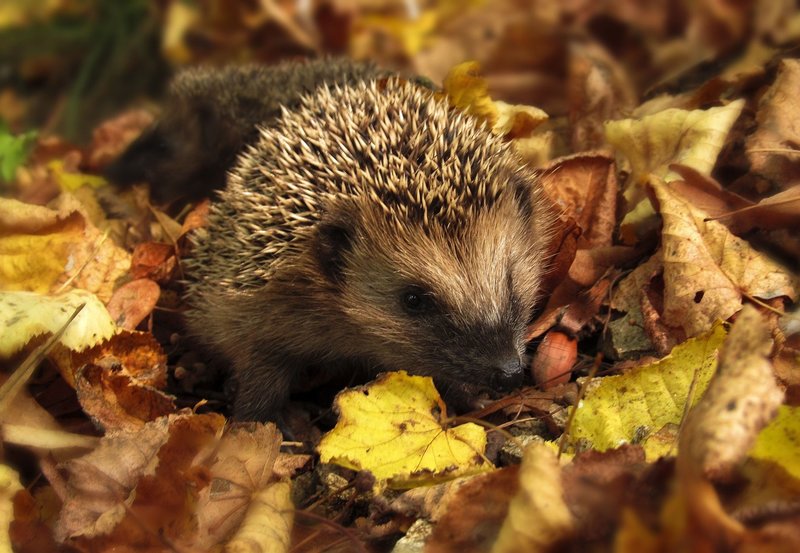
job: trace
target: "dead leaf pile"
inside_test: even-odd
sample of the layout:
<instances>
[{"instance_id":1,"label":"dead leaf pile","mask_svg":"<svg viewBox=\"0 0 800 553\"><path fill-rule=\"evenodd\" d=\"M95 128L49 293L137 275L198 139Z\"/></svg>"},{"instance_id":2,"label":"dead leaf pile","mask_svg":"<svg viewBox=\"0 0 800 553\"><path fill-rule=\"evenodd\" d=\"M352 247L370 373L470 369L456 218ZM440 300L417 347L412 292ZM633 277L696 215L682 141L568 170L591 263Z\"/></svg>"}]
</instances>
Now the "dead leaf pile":
<instances>
[{"instance_id":1,"label":"dead leaf pile","mask_svg":"<svg viewBox=\"0 0 800 553\"><path fill-rule=\"evenodd\" d=\"M0 6L0 60L9 79L0 83L0 311L0 429L4 445L0 476L0 549L20 551L370 551L480 552L580 550L649 553L727 551L800 551L800 277L800 110L795 99L800 81L800 12L793 2L654 2L458 1L214 0L122 3L14 0ZM460 417L449 411L430 379L395 372L338 393L332 412L312 393L287 407L279 424L237 423L222 416L228 400L220 369L185 337L182 260L191 246L191 232L204 226L210 203L154 205L145 185L115 190L102 176L104 169L155 117L149 105L131 107L128 94L112 95L97 66L115 82L151 61L161 69L199 63L260 62L330 54L372 60L404 75L430 78L437 99L483 124L538 173L540 185L558 215L537 315L528 328L532 384ZM64 21L107 21L109 31L65 34ZM119 53L110 36L140 37L138 54ZM51 130L65 130L78 121L87 145L77 146ZM95 127L95 113L110 113L100 96L128 110Z\"/></svg>"}]
</instances>

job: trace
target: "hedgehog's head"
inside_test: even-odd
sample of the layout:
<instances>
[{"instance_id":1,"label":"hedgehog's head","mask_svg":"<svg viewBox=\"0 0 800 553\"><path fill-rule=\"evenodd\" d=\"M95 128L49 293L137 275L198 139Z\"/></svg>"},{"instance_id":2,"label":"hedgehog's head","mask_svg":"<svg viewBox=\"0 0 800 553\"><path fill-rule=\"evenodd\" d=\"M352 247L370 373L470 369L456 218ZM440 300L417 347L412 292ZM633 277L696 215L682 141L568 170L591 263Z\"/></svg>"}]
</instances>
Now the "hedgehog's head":
<instances>
[{"instance_id":1,"label":"hedgehog's head","mask_svg":"<svg viewBox=\"0 0 800 553\"><path fill-rule=\"evenodd\" d=\"M362 162L351 173L361 172L364 187L359 193L330 196L315 231L312 250L321 269L336 291L335 303L345 322L359 334L353 337L352 350L383 368L432 375L452 391L474 391L475 387L502 390L515 389L522 381L525 330L539 295L541 276L547 264L545 251L550 218L532 172L522 168L510 149L474 122L433 101L417 109L406 99L402 105L409 111L382 120L371 141L353 145L349 157ZM382 136L394 143L375 143ZM423 109L425 121L418 120Z\"/></svg>"}]
</instances>

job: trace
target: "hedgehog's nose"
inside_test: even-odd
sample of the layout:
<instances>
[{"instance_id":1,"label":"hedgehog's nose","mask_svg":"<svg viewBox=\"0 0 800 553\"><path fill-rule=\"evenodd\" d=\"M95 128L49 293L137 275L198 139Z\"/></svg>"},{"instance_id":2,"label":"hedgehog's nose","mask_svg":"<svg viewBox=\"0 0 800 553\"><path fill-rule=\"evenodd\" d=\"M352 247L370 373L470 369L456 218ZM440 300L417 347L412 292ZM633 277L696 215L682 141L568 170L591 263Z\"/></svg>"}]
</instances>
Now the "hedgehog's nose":
<instances>
[{"instance_id":1,"label":"hedgehog's nose","mask_svg":"<svg viewBox=\"0 0 800 553\"><path fill-rule=\"evenodd\" d=\"M492 386L495 390L503 392L510 391L520 387L523 381L524 369L519 357L516 357L503 361L496 366L493 375Z\"/></svg>"}]
</instances>

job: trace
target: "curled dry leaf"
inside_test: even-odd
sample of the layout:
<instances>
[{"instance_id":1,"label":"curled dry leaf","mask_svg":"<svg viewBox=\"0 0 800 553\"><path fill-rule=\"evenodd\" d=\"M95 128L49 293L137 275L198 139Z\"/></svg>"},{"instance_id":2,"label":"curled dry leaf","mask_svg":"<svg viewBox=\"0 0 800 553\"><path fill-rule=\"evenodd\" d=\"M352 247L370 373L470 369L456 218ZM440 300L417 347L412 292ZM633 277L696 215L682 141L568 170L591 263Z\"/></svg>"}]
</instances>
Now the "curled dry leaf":
<instances>
[{"instance_id":1,"label":"curled dry leaf","mask_svg":"<svg viewBox=\"0 0 800 553\"><path fill-rule=\"evenodd\" d=\"M56 525L56 539L82 550L108 551L135 543L140 550L162 550L166 542L178 551L205 551L217 549L239 530L239 542L248 545L286 543L292 510L288 497L289 483L273 472L281 437L273 425L258 425L224 432L225 419L218 415L195 415L184 412L150 422L136 432L120 432L105 436L96 451L62 465L68 479L63 507Z\"/></svg>"},{"instance_id":2,"label":"curled dry leaf","mask_svg":"<svg viewBox=\"0 0 800 553\"><path fill-rule=\"evenodd\" d=\"M548 446L540 442L534 442L526 448L519 472L519 490L510 503L508 513L492 550L493 553L499 553L524 551L533 553L551 551L554 545L571 536L574 530L574 519L564 499L561 470L555 452Z\"/></svg>"},{"instance_id":3,"label":"curled dry leaf","mask_svg":"<svg viewBox=\"0 0 800 553\"><path fill-rule=\"evenodd\" d=\"M679 467L685 466L687 470L698 471L710 479L725 479L733 475L736 468L747 455L759 432L775 415L783 399L783 393L775 382L772 365L768 358L772 345L770 329L757 310L749 305L743 308L720 352L719 367L702 399L689 414L680 439Z\"/></svg>"},{"instance_id":4,"label":"curled dry leaf","mask_svg":"<svg viewBox=\"0 0 800 553\"><path fill-rule=\"evenodd\" d=\"M800 59L785 59L780 62L778 73L773 84L760 100L756 120L758 125L756 131L749 136L746 143L747 155L751 163L751 171L762 176L782 190L788 183L794 182L800 179L800 159L795 151L800 141L800 112L797 108L797 91L800 87Z\"/></svg>"},{"instance_id":5,"label":"curled dry leaf","mask_svg":"<svg viewBox=\"0 0 800 553\"><path fill-rule=\"evenodd\" d=\"M136 431L147 422L176 411L171 397L160 391L166 384L166 356L153 336L145 333L122 331L108 340L81 353L57 351L52 356L63 378L76 390L78 399L84 411L96 423L107 431L115 430Z\"/></svg>"},{"instance_id":6,"label":"curled dry leaf","mask_svg":"<svg viewBox=\"0 0 800 553\"><path fill-rule=\"evenodd\" d=\"M669 169L670 164L678 163L688 166L705 175L710 173L725 142L726 136L741 112L745 100L737 100L725 106L701 110L668 109L639 119L627 119L606 123L606 138L631 164L631 173L628 186L624 192L629 212L621 223L621 233L626 242L635 243L638 236L643 236L655 229L653 210L646 198L644 186L652 175L668 182L677 178L676 174Z\"/></svg>"},{"instance_id":7,"label":"curled dry leaf","mask_svg":"<svg viewBox=\"0 0 800 553\"><path fill-rule=\"evenodd\" d=\"M290 455L280 453L281 436L274 424L261 424L251 423L229 427L215 446L206 462L211 480L209 486L200 491L198 501L198 535L205 536L213 543L223 542L235 533L228 545L229 548L244 547L246 552L246 543L287 543L293 515L292 502L287 502L289 485L287 479L311 460L309 455ZM267 547L262 551L273 551Z\"/></svg>"},{"instance_id":8,"label":"curled dry leaf","mask_svg":"<svg viewBox=\"0 0 800 553\"><path fill-rule=\"evenodd\" d=\"M288 551L290 542L290 535L294 517L294 507L290 496L291 486L288 481L278 481L269 484L252 496L246 515L241 525L235 534L225 547L225 553L254 553Z\"/></svg>"},{"instance_id":9,"label":"curled dry leaf","mask_svg":"<svg viewBox=\"0 0 800 553\"><path fill-rule=\"evenodd\" d=\"M429 508L434 516L424 518L437 522L430 537L426 541L426 553L456 553L466 551L485 551L488 545L494 542L507 515L510 501L518 491L519 467L515 465L487 473L453 481L454 484L463 481L454 493L447 493L444 500ZM428 488L420 488L405 493L415 493L424 492Z\"/></svg>"},{"instance_id":10,"label":"curled dry leaf","mask_svg":"<svg viewBox=\"0 0 800 553\"><path fill-rule=\"evenodd\" d=\"M354 470L369 470L376 477L376 486L388 485L399 488L410 487L490 470L492 466L483 456L486 445L486 433L479 425L468 423L450 429L443 426L444 405L429 377L410 376L404 371L384 374L367 386L343 391L337 396L335 404L340 416L335 428L323 437L318 447L322 461L338 464Z\"/></svg>"},{"instance_id":11,"label":"curled dry leaf","mask_svg":"<svg viewBox=\"0 0 800 553\"><path fill-rule=\"evenodd\" d=\"M625 119L606 123L605 131L608 142L627 158L631 165L631 185L644 185L651 174L668 181L677 178L669 169L670 163L679 163L690 167L703 174L710 174L728 133L744 107L744 100L737 100L725 106L710 108L706 110L693 110L669 109L638 119Z\"/></svg>"},{"instance_id":12,"label":"curled dry leaf","mask_svg":"<svg viewBox=\"0 0 800 553\"><path fill-rule=\"evenodd\" d=\"M540 170L540 181L544 189L560 211L561 219L573 218L582 231L578 244L579 248L591 248L611 245L616 221L616 205L618 190L615 165L612 158L603 154L584 153L555 160Z\"/></svg>"},{"instance_id":13,"label":"curled dry leaf","mask_svg":"<svg viewBox=\"0 0 800 553\"><path fill-rule=\"evenodd\" d=\"M653 181L652 185L663 221L661 256L663 263L664 295L663 321L670 326L683 328L688 336L695 336L707 330L717 320L726 320L741 308L743 294L763 299L770 299L783 296L795 300L797 296L800 282L784 268L750 246L747 242L732 235L726 227L717 221L705 221L707 215L679 196L663 183Z\"/></svg>"},{"instance_id":14,"label":"curled dry leaf","mask_svg":"<svg viewBox=\"0 0 800 553\"><path fill-rule=\"evenodd\" d=\"M63 326L79 305L85 304L83 309L66 329L58 342L70 351L82 351L97 344L115 334L116 328L105 307L94 294L80 290L74 290L50 297L27 292L0 292L0 334L4 337L0 342L0 357L8 357L21 349L36 336L48 333L54 334Z\"/></svg>"}]
</instances>

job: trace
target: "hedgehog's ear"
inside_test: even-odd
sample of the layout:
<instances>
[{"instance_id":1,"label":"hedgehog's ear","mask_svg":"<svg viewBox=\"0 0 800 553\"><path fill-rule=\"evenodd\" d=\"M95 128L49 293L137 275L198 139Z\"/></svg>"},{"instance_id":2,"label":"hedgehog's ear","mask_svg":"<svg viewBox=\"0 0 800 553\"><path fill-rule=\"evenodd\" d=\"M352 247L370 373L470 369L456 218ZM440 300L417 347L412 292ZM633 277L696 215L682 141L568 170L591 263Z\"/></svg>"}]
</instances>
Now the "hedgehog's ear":
<instances>
[{"instance_id":1,"label":"hedgehog's ear","mask_svg":"<svg viewBox=\"0 0 800 553\"><path fill-rule=\"evenodd\" d=\"M345 216L348 210L338 210L339 212L327 213L317 227L314 243L314 254L323 274L334 283L339 284L344 281L345 256L351 250L355 234L355 222L352 214L354 210L350 210L350 217Z\"/></svg>"},{"instance_id":2,"label":"hedgehog's ear","mask_svg":"<svg viewBox=\"0 0 800 553\"><path fill-rule=\"evenodd\" d=\"M510 176L507 187L510 191L520 213L525 218L532 218L534 209L534 205L533 186L531 180L525 175L515 173Z\"/></svg>"}]
</instances>

